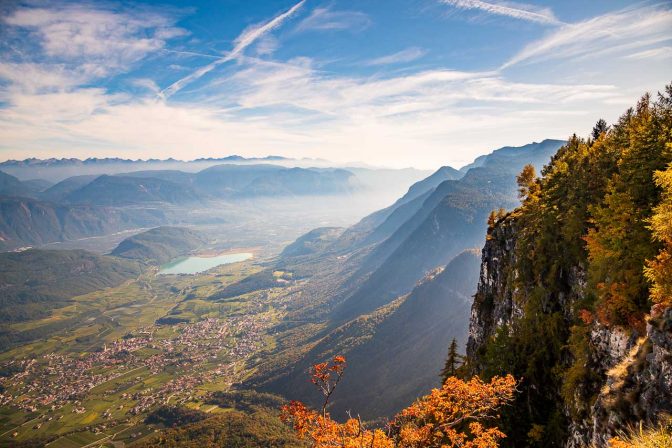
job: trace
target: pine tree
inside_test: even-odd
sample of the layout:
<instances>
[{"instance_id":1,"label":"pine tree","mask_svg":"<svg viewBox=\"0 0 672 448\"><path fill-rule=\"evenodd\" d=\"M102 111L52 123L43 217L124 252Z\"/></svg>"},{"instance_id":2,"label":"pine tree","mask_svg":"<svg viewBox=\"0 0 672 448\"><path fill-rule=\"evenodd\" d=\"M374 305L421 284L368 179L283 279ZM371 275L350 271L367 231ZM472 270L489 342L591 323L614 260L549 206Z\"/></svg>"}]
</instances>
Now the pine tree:
<instances>
[{"instance_id":1,"label":"pine tree","mask_svg":"<svg viewBox=\"0 0 672 448\"><path fill-rule=\"evenodd\" d=\"M604 119L599 119L596 124L593 128L591 134L593 142L594 141L598 139L602 134L606 133L609 129L609 127Z\"/></svg>"},{"instance_id":2,"label":"pine tree","mask_svg":"<svg viewBox=\"0 0 672 448\"><path fill-rule=\"evenodd\" d=\"M462 363L463 357L457 353L457 342L455 338L453 338L449 347L448 357L447 358L444 367L441 372L442 384L445 383L448 378L456 376L457 372L459 368Z\"/></svg>"}]
</instances>

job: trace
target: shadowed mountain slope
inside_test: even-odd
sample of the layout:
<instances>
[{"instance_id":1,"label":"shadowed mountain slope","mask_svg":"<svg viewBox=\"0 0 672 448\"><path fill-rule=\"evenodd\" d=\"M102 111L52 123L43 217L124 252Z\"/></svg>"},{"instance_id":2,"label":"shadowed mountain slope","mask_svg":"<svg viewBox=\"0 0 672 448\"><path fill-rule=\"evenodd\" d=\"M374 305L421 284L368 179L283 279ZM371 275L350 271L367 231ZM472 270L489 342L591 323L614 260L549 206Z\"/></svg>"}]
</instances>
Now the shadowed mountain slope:
<instances>
[{"instance_id":1,"label":"shadowed mountain slope","mask_svg":"<svg viewBox=\"0 0 672 448\"><path fill-rule=\"evenodd\" d=\"M361 315L329 332L288 371L261 387L265 389L317 404L319 397L312 384L306 380L305 372L312 363L339 354L345 355L348 361L347 373L335 396L332 412L341 419L349 408L361 414L363 418L390 416L439 383L439 375L450 341L455 337L463 347L466 340L472 295L475 291L479 276L480 256L478 250L467 250L456 257L443 269L437 269L418 284L409 295L400 298L368 314Z\"/></svg>"},{"instance_id":2,"label":"shadowed mountain slope","mask_svg":"<svg viewBox=\"0 0 672 448\"><path fill-rule=\"evenodd\" d=\"M518 148L504 148L496 151L482 160L480 167L470 169L461 180L444 181L424 200L420 209L407 220L388 238L377 246L366 259L356 275L360 278L366 278L358 290L337 309L333 317L338 322L349 320L361 314L370 312L398 296L407 293L415 282L437 266L443 265L464 249L482 245L489 213L494 209L513 206L517 203L515 177L525 164L531 163L538 166L548 162L562 142L547 140L541 143L528 145ZM504 160L501 165L495 161Z\"/></svg>"},{"instance_id":3,"label":"shadowed mountain slope","mask_svg":"<svg viewBox=\"0 0 672 448\"><path fill-rule=\"evenodd\" d=\"M40 193L39 197L44 200L55 202L60 202L68 195L74 191L88 184L98 177L100 175L80 175L67 178L57 183Z\"/></svg>"}]
</instances>

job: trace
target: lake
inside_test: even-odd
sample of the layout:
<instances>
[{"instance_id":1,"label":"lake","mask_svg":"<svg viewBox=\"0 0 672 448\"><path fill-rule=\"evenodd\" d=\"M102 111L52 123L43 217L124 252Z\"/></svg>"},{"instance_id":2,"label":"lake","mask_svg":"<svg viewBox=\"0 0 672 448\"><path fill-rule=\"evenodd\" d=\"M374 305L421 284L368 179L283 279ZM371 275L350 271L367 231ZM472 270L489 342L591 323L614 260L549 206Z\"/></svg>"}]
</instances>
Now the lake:
<instances>
[{"instance_id":1,"label":"lake","mask_svg":"<svg viewBox=\"0 0 672 448\"><path fill-rule=\"evenodd\" d=\"M253 253L233 253L211 257L201 257L195 256L179 258L160 267L159 274L194 274L203 272L220 265L238 262L246 260L252 257Z\"/></svg>"}]
</instances>

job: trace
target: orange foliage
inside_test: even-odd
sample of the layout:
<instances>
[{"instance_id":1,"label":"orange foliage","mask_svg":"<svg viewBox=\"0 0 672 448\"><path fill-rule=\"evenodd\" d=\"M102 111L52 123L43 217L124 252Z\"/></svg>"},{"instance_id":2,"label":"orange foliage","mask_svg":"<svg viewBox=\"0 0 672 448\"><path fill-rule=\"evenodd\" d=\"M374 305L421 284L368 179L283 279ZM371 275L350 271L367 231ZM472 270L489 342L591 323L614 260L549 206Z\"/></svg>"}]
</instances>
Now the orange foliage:
<instances>
[{"instance_id":1,"label":"orange foliage","mask_svg":"<svg viewBox=\"0 0 672 448\"><path fill-rule=\"evenodd\" d=\"M672 163L665 171L656 171L654 178L657 186L663 190L660 204L654 208L654 213L650 220L650 225L653 240L663 244L659 254L653 259L647 261L647 265L644 271L647 278L651 284L651 297L659 312L668 307L672 307Z\"/></svg>"},{"instance_id":2,"label":"orange foliage","mask_svg":"<svg viewBox=\"0 0 672 448\"><path fill-rule=\"evenodd\" d=\"M582 308L579 312L579 318L585 323L583 324L589 325L593 323L594 321L594 317L593 313L588 310Z\"/></svg>"},{"instance_id":3,"label":"orange foliage","mask_svg":"<svg viewBox=\"0 0 672 448\"><path fill-rule=\"evenodd\" d=\"M608 443L609 448L634 448L634 445L624 441L617 437L610 439Z\"/></svg>"},{"instance_id":4,"label":"orange foliage","mask_svg":"<svg viewBox=\"0 0 672 448\"><path fill-rule=\"evenodd\" d=\"M497 409L512 400L517 383L511 375L493 378L489 384L476 377L466 382L450 376L440 389L435 389L398 414L385 430L365 428L360 419L350 418L344 423L335 422L326 411L328 401L343 373L345 362L344 357L337 357L330 363L315 364L312 370L312 380L321 390L326 399L321 413L311 409L294 400L282 408L282 420L291 423L298 435L311 441L314 448L338 447L347 448L410 448L433 447L495 448L505 435L496 427L485 427L483 422L497 417Z\"/></svg>"}]
</instances>

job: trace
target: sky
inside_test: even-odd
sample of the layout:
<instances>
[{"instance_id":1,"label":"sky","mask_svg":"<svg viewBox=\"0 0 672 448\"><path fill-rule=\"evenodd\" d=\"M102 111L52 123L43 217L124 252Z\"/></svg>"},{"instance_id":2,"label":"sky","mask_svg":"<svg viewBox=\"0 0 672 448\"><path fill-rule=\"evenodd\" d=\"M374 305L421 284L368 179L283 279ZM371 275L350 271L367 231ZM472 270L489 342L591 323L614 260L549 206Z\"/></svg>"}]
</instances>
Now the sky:
<instances>
[{"instance_id":1,"label":"sky","mask_svg":"<svg viewBox=\"0 0 672 448\"><path fill-rule=\"evenodd\" d=\"M184 160L231 155L322 158L341 163L357 161L379 166L432 169L442 165L459 167L498 147L520 145L549 138L565 139L572 134L587 135L599 117L612 123L645 92L656 92L672 81L672 1L629 2L620 0L507 2L498 0L254 0L134 2L7 1L0 2L0 160L61 157L175 158Z\"/></svg>"}]
</instances>

